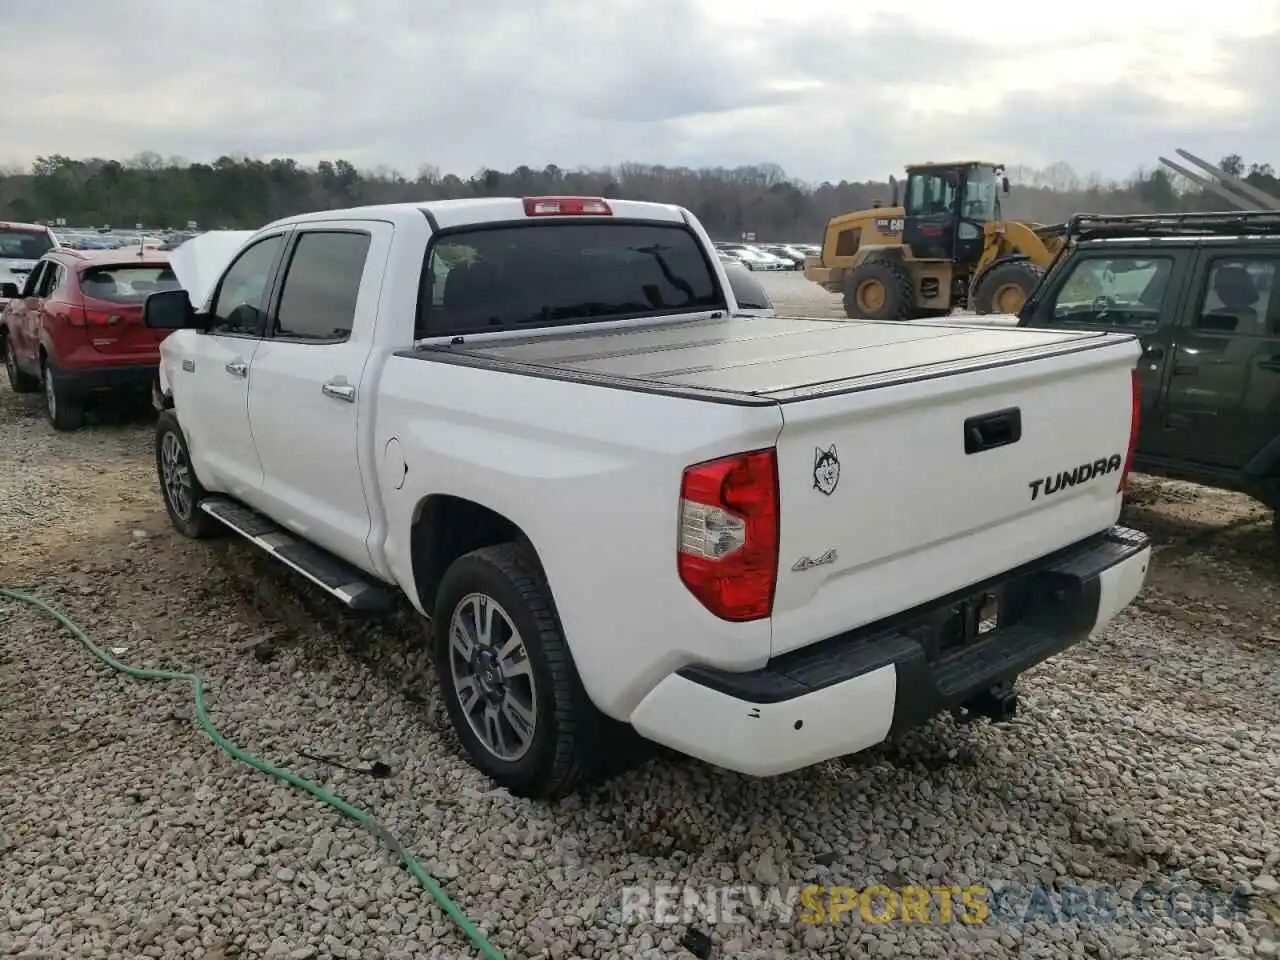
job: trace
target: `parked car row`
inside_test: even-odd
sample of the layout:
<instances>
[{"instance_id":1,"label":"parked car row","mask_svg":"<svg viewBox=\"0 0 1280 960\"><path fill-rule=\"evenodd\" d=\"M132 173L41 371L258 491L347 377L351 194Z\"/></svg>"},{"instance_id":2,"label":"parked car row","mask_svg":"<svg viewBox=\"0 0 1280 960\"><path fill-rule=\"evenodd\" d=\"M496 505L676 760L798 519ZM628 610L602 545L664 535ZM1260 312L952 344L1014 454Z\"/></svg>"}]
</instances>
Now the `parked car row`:
<instances>
[{"instance_id":1,"label":"parked car row","mask_svg":"<svg viewBox=\"0 0 1280 960\"><path fill-rule=\"evenodd\" d=\"M820 247L812 244L755 243L724 241L714 241L714 246L721 262L738 264L751 271L793 271L802 269L806 258L819 255Z\"/></svg>"},{"instance_id":2,"label":"parked car row","mask_svg":"<svg viewBox=\"0 0 1280 960\"><path fill-rule=\"evenodd\" d=\"M105 251L78 250L51 245L25 270L0 283L0 297L7 299L0 311L0 346L10 387L20 393L43 391L45 411L55 430L73 430L82 425L86 409L106 397L124 394L146 399L154 383L164 331L147 329L142 322L143 302L153 292L179 288L165 252L139 247Z\"/></svg>"}]
</instances>

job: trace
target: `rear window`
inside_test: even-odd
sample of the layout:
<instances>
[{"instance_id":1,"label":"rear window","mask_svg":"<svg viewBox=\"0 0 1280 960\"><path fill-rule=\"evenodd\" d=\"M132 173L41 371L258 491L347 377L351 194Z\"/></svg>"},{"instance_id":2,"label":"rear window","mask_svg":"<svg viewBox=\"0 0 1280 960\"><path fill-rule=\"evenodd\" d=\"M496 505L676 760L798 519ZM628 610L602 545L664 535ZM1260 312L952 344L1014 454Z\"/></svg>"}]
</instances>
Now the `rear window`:
<instances>
[{"instance_id":1,"label":"rear window","mask_svg":"<svg viewBox=\"0 0 1280 960\"><path fill-rule=\"evenodd\" d=\"M693 233L679 226L609 222L524 225L449 233L434 242L424 272L418 331L419 337L537 327L725 308L713 271Z\"/></svg>"},{"instance_id":2,"label":"rear window","mask_svg":"<svg viewBox=\"0 0 1280 960\"><path fill-rule=\"evenodd\" d=\"M0 259L37 260L54 247L53 241L48 232L8 227L0 227Z\"/></svg>"},{"instance_id":3,"label":"rear window","mask_svg":"<svg viewBox=\"0 0 1280 960\"><path fill-rule=\"evenodd\" d=\"M148 295L157 291L177 289L181 286L171 268L167 265L105 265L86 268L80 273L80 290L87 298L117 303L142 303Z\"/></svg>"}]
</instances>

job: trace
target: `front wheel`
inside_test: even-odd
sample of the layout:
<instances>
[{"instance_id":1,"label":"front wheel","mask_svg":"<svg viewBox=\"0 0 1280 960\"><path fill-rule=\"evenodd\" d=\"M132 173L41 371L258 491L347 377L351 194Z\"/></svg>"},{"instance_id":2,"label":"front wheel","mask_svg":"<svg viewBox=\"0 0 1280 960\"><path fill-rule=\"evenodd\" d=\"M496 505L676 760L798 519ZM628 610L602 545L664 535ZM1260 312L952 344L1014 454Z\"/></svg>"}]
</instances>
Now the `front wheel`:
<instances>
[{"instance_id":1,"label":"front wheel","mask_svg":"<svg viewBox=\"0 0 1280 960\"><path fill-rule=\"evenodd\" d=\"M5 368L8 380L12 390L16 393L33 393L41 387L39 378L21 371L17 364L16 356L10 344L6 333L0 331L0 351L3 351Z\"/></svg>"},{"instance_id":2,"label":"front wheel","mask_svg":"<svg viewBox=\"0 0 1280 960\"><path fill-rule=\"evenodd\" d=\"M156 457L157 471L167 512L173 525L182 535L194 539L203 539L217 535L223 529L219 522L199 508L200 503L208 494L199 482L192 467L188 448L177 418L171 409L160 412L157 424L156 441Z\"/></svg>"},{"instance_id":3,"label":"front wheel","mask_svg":"<svg viewBox=\"0 0 1280 960\"><path fill-rule=\"evenodd\" d=\"M608 725L587 698L555 614L543 576L515 543L478 549L459 558L446 570L437 595L431 626L434 660L440 690L453 727L473 764L501 786L521 797L548 799L563 796L590 777L600 762L600 734Z\"/></svg>"},{"instance_id":4,"label":"front wheel","mask_svg":"<svg viewBox=\"0 0 1280 960\"><path fill-rule=\"evenodd\" d=\"M972 300L975 313L980 315L1001 314L1016 315L1021 310L1027 299L1035 290L1045 275L1044 269L1029 261L1012 261L991 267L979 282L973 294Z\"/></svg>"}]
</instances>

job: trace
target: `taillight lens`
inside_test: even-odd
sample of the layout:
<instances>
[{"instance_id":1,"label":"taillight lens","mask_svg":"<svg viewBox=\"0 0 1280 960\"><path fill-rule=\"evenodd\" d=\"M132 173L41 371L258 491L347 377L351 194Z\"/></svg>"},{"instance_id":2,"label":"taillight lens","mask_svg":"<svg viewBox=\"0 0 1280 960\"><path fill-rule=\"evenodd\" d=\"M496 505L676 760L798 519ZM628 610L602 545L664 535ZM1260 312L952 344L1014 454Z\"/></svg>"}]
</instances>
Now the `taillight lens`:
<instances>
[{"instance_id":1,"label":"taillight lens","mask_svg":"<svg viewBox=\"0 0 1280 960\"><path fill-rule=\"evenodd\" d=\"M771 614L777 575L779 548L779 504L776 450L767 449L697 464L684 470L681 489L678 571L681 581L707 609L721 619L740 622L766 618Z\"/></svg>"},{"instance_id":2,"label":"taillight lens","mask_svg":"<svg viewBox=\"0 0 1280 960\"><path fill-rule=\"evenodd\" d=\"M68 315L68 320L71 326L80 327L105 327L117 325L123 318L118 315L102 311L81 308L71 310Z\"/></svg>"},{"instance_id":3,"label":"taillight lens","mask_svg":"<svg viewBox=\"0 0 1280 960\"><path fill-rule=\"evenodd\" d=\"M1123 492L1133 463L1139 433L1141 410L1140 383L1138 370L1134 369L1131 373L1131 425L1127 452L1121 477L1116 492Z\"/></svg>"}]
</instances>

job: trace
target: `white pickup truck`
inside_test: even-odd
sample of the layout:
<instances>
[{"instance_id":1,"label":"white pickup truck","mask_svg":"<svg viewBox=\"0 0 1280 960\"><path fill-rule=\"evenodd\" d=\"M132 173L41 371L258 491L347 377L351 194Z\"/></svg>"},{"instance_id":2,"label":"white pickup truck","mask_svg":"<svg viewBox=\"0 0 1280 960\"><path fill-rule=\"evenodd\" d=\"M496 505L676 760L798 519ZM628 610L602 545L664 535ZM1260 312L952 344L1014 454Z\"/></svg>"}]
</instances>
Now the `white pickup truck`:
<instances>
[{"instance_id":1,"label":"white pickup truck","mask_svg":"<svg viewBox=\"0 0 1280 960\"><path fill-rule=\"evenodd\" d=\"M1151 551L1144 535L1116 526L1137 423L1136 340L1128 336L935 324L854 322L742 314L708 237L691 213L672 205L567 197L461 200L319 212L277 221L249 238L193 305L183 290L151 295L145 322L167 330L157 388L157 467L172 524L192 538L231 528L356 610L383 609L402 595L429 619L440 694L471 762L514 793L557 796L609 766L618 731L751 775L773 775L867 748L942 711L1001 718L1015 706L1012 678L1105 625L1143 586Z\"/></svg>"}]
</instances>

